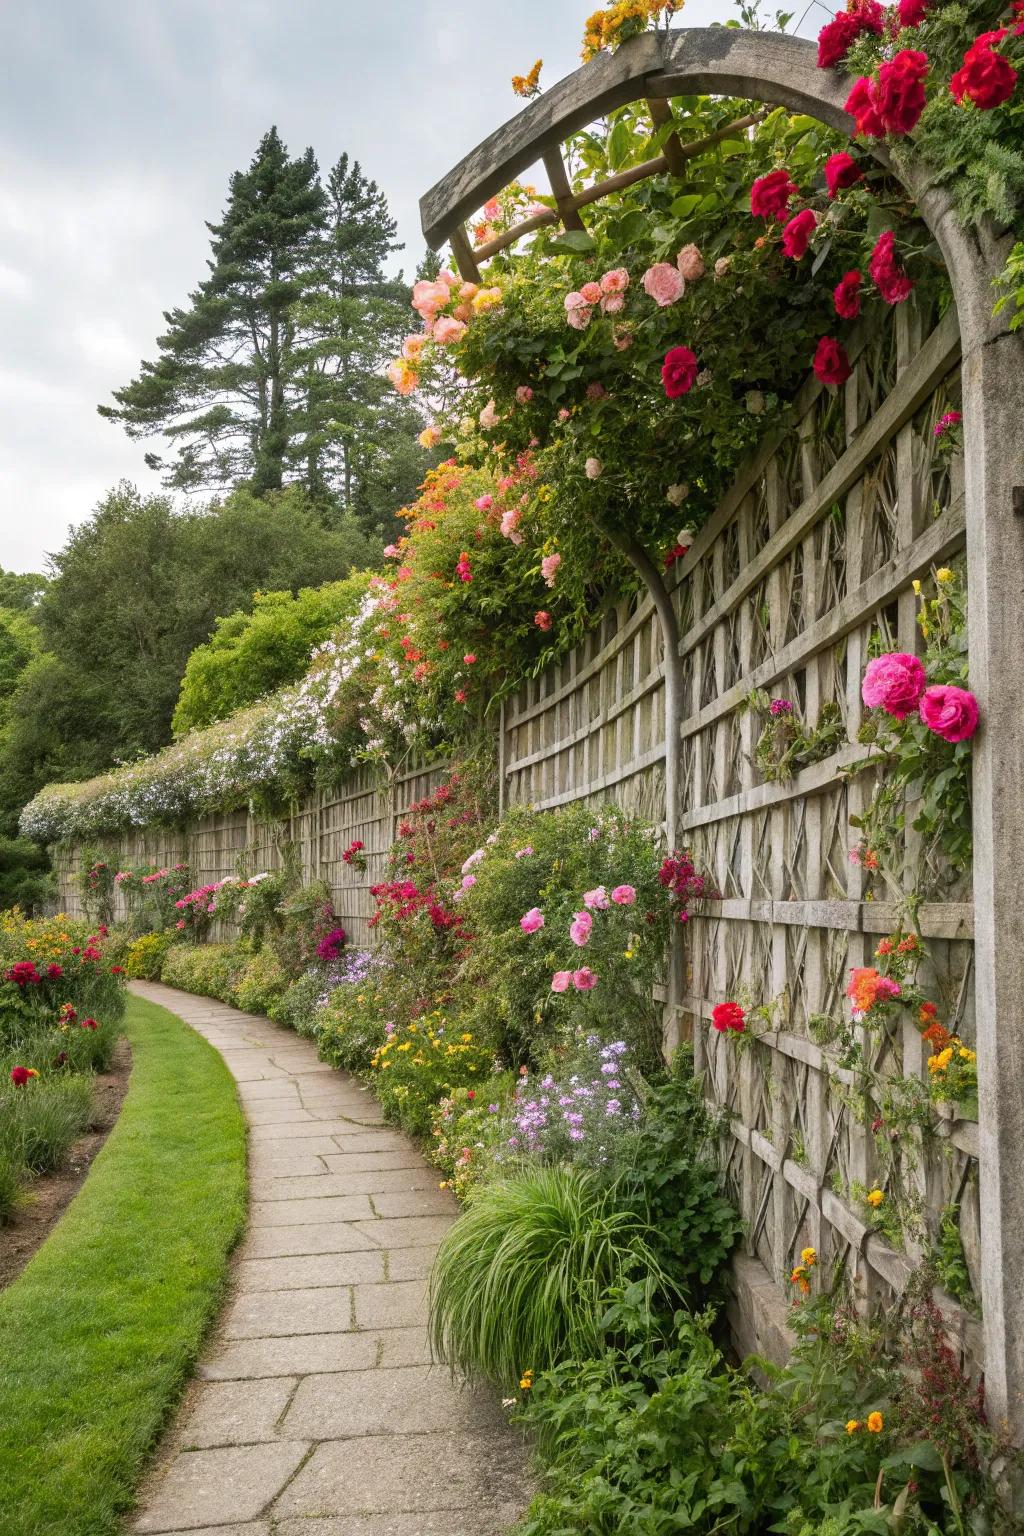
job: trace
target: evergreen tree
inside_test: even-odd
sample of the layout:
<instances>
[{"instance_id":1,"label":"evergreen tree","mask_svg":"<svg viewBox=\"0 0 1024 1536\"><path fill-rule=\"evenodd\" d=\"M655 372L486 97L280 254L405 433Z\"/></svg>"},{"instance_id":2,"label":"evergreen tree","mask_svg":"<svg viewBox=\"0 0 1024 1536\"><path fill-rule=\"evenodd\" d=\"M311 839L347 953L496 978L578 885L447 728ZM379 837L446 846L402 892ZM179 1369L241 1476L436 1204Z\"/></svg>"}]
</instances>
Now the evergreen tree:
<instances>
[{"instance_id":1,"label":"evergreen tree","mask_svg":"<svg viewBox=\"0 0 1024 1536\"><path fill-rule=\"evenodd\" d=\"M384 375L387 363L397 355L410 323L410 289L401 276L389 278L385 269L390 258L402 249L385 195L344 153L328 176L322 287L297 309L297 326L307 339L301 353L305 377L305 431L294 457L304 459L307 486L312 493L332 491L345 510L355 510L363 525L391 535L394 509L412 498L428 461L414 440L423 424L416 407L396 394Z\"/></svg>"},{"instance_id":2,"label":"evergreen tree","mask_svg":"<svg viewBox=\"0 0 1024 1536\"><path fill-rule=\"evenodd\" d=\"M298 301L321 283L326 201L312 149L292 160L274 127L264 137L249 170L231 176L227 208L220 223L208 225L211 235L210 274L189 297L188 307L165 313L168 331L158 339L159 359L143 363L138 378L113 394L118 406L99 406L100 414L122 423L132 439L163 433L177 448L176 460L166 466L156 454L146 455L151 467L166 470L165 483L182 489L227 488L248 482L257 494L281 488L297 421L292 389L297 339L293 312Z\"/></svg>"}]
</instances>

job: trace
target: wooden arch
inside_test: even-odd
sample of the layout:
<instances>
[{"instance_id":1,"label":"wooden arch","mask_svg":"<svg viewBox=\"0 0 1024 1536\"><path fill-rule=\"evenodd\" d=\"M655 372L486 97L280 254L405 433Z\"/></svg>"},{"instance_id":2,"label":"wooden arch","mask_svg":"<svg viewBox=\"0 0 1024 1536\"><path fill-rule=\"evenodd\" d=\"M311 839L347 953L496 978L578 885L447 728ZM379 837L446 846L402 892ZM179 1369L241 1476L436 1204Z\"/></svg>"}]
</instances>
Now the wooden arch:
<instances>
[{"instance_id":1,"label":"wooden arch","mask_svg":"<svg viewBox=\"0 0 1024 1536\"><path fill-rule=\"evenodd\" d=\"M984 716L974 749L974 876L976 1013L979 1058L981 1203L986 1390L990 1416L1007 1422L1018 1441L1024 1441L1024 828L1024 372L1024 335L1011 335L1002 317L993 317L993 281L1002 268L1011 237L988 227L970 229L959 223L952 196L905 147L872 142L866 147L905 185L942 251L952 287L961 331L971 679ZM559 148L572 134L617 107L646 98L656 123L668 122L667 100L676 95L714 94L779 106L814 117L845 134L854 127L843 106L852 82L842 74L817 69L814 44L784 35L724 28L683 29L633 38L613 55L602 54L535 100L471 151L421 198L422 228L434 250L448 240L465 277L476 273L476 256L465 233L463 221L539 159L546 164L558 212L529 226L557 221L580 228L580 207L629 182L618 178L574 197ZM685 162L708 145L682 146L670 139L660 157L635 170L632 180L662 172L685 175ZM667 707L675 738L680 720ZM666 704L672 663L666 668Z\"/></svg>"}]
</instances>

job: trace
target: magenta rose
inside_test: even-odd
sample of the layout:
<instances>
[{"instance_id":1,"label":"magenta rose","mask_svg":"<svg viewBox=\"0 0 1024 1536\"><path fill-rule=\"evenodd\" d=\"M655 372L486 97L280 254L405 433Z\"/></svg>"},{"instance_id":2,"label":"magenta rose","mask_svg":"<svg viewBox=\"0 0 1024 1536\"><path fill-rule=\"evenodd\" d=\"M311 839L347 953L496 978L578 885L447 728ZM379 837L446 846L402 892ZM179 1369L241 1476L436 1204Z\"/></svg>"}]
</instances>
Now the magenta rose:
<instances>
[{"instance_id":1,"label":"magenta rose","mask_svg":"<svg viewBox=\"0 0 1024 1536\"><path fill-rule=\"evenodd\" d=\"M925 690L919 701L920 717L928 729L951 744L970 738L976 731L979 721L979 711L977 701L973 693L954 685L933 685Z\"/></svg>"},{"instance_id":2,"label":"magenta rose","mask_svg":"<svg viewBox=\"0 0 1024 1536\"><path fill-rule=\"evenodd\" d=\"M542 912L535 906L520 918L520 927L525 934L532 934L544 926L545 920Z\"/></svg>"},{"instance_id":3,"label":"magenta rose","mask_svg":"<svg viewBox=\"0 0 1024 1536\"><path fill-rule=\"evenodd\" d=\"M572 973L572 983L575 990L580 991L592 990L597 985L597 975L588 967L583 967Z\"/></svg>"},{"instance_id":4,"label":"magenta rose","mask_svg":"<svg viewBox=\"0 0 1024 1536\"><path fill-rule=\"evenodd\" d=\"M807 251L809 240L817 225L816 214L810 209L804 209L789 220L782 232L781 243L783 255L794 260L800 260Z\"/></svg>"},{"instance_id":5,"label":"magenta rose","mask_svg":"<svg viewBox=\"0 0 1024 1536\"><path fill-rule=\"evenodd\" d=\"M573 973L567 970L554 972L551 982L551 991L557 993L565 993L568 989L571 983Z\"/></svg>"},{"instance_id":6,"label":"magenta rose","mask_svg":"<svg viewBox=\"0 0 1024 1536\"><path fill-rule=\"evenodd\" d=\"M615 887L611 893L611 901L618 905L633 905L636 901L636 889L631 885L627 884L623 884Z\"/></svg>"},{"instance_id":7,"label":"magenta rose","mask_svg":"<svg viewBox=\"0 0 1024 1536\"><path fill-rule=\"evenodd\" d=\"M582 947L586 945L590 938L593 925L593 919L589 911L583 910L574 914L574 919L570 927L570 938L577 947Z\"/></svg>"},{"instance_id":8,"label":"magenta rose","mask_svg":"<svg viewBox=\"0 0 1024 1536\"><path fill-rule=\"evenodd\" d=\"M874 659L868 663L862 685L863 703L870 708L881 708L896 719L903 720L916 709L926 686L925 668L917 657L904 653L890 653Z\"/></svg>"}]
</instances>

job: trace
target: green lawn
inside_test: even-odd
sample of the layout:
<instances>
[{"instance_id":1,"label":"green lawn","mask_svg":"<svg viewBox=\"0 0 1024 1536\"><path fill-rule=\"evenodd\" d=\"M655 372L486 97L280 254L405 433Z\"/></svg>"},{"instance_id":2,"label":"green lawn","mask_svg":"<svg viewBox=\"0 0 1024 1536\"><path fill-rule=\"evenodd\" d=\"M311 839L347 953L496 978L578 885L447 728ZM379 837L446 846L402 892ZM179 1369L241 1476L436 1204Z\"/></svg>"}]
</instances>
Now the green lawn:
<instances>
[{"instance_id":1,"label":"green lawn","mask_svg":"<svg viewBox=\"0 0 1024 1536\"><path fill-rule=\"evenodd\" d=\"M231 1077L217 1053L170 1012L130 997L125 1024L134 1055L130 1087L121 1116L74 1203L20 1277L0 1297L0 1529L4 1536L107 1536L120 1528L119 1515L129 1508L142 1468L187 1378L222 1294L230 1252L243 1227L246 1189L244 1124Z\"/></svg>"}]
</instances>

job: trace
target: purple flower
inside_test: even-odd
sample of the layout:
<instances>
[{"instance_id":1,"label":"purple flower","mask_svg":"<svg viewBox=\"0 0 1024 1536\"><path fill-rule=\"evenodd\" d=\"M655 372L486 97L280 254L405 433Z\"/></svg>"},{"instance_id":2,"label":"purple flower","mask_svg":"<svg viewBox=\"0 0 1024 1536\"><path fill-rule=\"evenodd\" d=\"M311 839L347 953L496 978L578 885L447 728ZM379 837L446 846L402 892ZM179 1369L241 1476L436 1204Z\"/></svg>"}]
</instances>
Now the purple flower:
<instances>
[{"instance_id":1,"label":"purple flower","mask_svg":"<svg viewBox=\"0 0 1024 1536\"><path fill-rule=\"evenodd\" d=\"M793 708L791 701L781 698L771 699L769 708L771 715L775 717L792 714Z\"/></svg>"}]
</instances>

